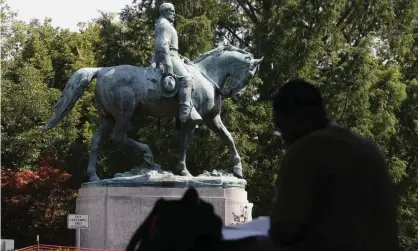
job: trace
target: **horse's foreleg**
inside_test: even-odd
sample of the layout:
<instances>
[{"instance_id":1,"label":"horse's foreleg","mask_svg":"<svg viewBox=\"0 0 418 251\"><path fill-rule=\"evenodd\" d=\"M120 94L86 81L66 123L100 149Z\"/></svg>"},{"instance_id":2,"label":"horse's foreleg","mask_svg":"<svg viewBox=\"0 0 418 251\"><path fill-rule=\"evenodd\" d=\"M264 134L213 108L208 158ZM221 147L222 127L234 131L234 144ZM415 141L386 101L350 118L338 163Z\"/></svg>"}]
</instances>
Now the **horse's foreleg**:
<instances>
[{"instance_id":1,"label":"horse's foreleg","mask_svg":"<svg viewBox=\"0 0 418 251\"><path fill-rule=\"evenodd\" d=\"M236 177L241 178L243 178L243 174L242 170L241 159L237 150L233 139L231 134L230 133L224 125L221 119L219 114L212 119L205 120L205 124L223 140L227 145L230 151L231 151L233 168L233 173Z\"/></svg>"},{"instance_id":2,"label":"horse's foreleg","mask_svg":"<svg viewBox=\"0 0 418 251\"><path fill-rule=\"evenodd\" d=\"M103 137L107 137L109 134L113 126L112 119L107 117L101 117L100 120L100 124L98 128L96 130L92 138L90 153L89 158L89 162L87 170L87 173L89 177L89 181L91 182L100 180L96 172L96 167L98 156L100 145L101 140L102 141Z\"/></svg>"},{"instance_id":3,"label":"horse's foreleg","mask_svg":"<svg viewBox=\"0 0 418 251\"><path fill-rule=\"evenodd\" d=\"M192 176L188 170L187 169L186 164L187 152L189 147L192 134L195 127L194 127L193 123L187 122L183 128L181 129L180 140L180 155L179 162L177 166L177 170L178 170L180 175L183 176Z\"/></svg>"}]
</instances>

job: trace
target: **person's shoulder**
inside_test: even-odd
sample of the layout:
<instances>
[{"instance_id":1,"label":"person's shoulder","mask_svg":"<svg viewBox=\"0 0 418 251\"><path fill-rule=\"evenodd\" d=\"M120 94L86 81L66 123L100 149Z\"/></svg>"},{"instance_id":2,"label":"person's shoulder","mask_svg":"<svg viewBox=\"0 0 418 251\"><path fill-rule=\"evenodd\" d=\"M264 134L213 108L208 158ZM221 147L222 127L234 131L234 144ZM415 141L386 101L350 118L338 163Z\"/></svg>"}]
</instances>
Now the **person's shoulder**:
<instances>
[{"instance_id":1,"label":"person's shoulder","mask_svg":"<svg viewBox=\"0 0 418 251\"><path fill-rule=\"evenodd\" d=\"M327 146L331 143L332 143L334 137L332 136L334 129L327 128L315 131L299 139L292 144L287 152L291 152L301 150L308 150L313 151L317 150L319 146L323 147Z\"/></svg>"},{"instance_id":2,"label":"person's shoulder","mask_svg":"<svg viewBox=\"0 0 418 251\"><path fill-rule=\"evenodd\" d=\"M318 136L330 139L334 144L338 142L351 145L351 146L356 147L360 150L371 149L379 151L379 147L372 139L365 136L357 132L350 129L345 128L338 126L332 126L325 130L318 132Z\"/></svg>"},{"instance_id":3,"label":"person's shoulder","mask_svg":"<svg viewBox=\"0 0 418 251\"><path fill-rule=\"evenodd\" d=\"M293 153L297 153L302 152L306 153L308 152L314 156L320 156L323 154L327 154L328 150L334 149L338 147L338 146L349 145L354 149L359 147L363 148L376 149L378 148L376 144L371 140L364 136L349 129L336 125L332 125L320 130L318 130L302 138L297 141L289 148L289 152Z\"/></svg>"}]
</instances>

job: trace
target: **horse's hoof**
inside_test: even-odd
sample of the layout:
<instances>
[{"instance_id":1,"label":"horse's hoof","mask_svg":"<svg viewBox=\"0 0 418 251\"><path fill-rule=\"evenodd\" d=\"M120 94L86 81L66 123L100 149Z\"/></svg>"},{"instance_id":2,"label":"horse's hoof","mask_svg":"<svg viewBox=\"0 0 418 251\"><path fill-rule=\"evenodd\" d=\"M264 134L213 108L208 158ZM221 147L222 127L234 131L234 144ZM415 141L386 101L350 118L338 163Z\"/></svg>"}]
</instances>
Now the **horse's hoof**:
<instances>
[{"instance_id":1,"label":"horse's hoof","mask_svg":"<svg viewBox=\"0 0 418 251\"><path fill-rule=\"evenodd\" d=\"M184 169L180 172L180 176L182 176L193 177L190 172L186 169Z\"/></svg>"},{"instance_id":2,"label":"horse's hoof","mask_svg":"<svg viewBox=\"0 0 418 251\"><path fill-rule=\"evenodd\" d=\"M154 170L161 171L161 166L158 164L153 162L151 163L145 161L141 166L141 168L149 169Z\"/></svg>"},{"instance_id":3,"label":"horse's hoof","mask_svg":"<svg viewBox=\"0 0 418 251\"><path fill-rule=\"evenodd\" d=\"M153 156L149 154L145 153L147 154L144 154L144 162L150 166L151 167L155 166L155 164L153 160Z\"/></svg>"},{"instance_id":4,"label":"horse's hoof","mask_svg":"<svg viewBox=\"0 0 418 251\"><path fill-rule=\"evenodd\" d=\"M243 172L241 167L233 167L233 175L238 178L243 179Z\"/></svg>"}]
</instances>

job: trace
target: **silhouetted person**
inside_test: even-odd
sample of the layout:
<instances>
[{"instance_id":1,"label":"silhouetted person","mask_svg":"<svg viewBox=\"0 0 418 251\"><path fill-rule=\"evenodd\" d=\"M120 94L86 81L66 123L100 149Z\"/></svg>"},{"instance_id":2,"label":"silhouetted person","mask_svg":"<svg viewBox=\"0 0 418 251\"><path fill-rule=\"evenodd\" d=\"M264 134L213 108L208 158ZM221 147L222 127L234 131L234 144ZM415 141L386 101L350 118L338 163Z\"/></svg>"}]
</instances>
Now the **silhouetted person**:
<instances>
[{"instance_id":1,"label":"silhouetted person","mask_svg":"<svg viewBox=\"0 0 418 251\"><path fill-rule=\"evenodd\" d=\"M197 191L193 188L189 188L181 199L177 200L171 200L159 199L154 206L151 212L139 228L135 231L125 250L128 251L219 251L221 248L222 232L222 219L215 213L212 205L200 199Z\"/></svg>"},{"instance_id":2,"label":"silhouetted person","mask_svg":"<svg viewBox=\"0 0 418 251\"><path fill-rule=\"evenodd\" d=\"M223 224L221 218L215 214L213 206L209 203L202 200L194 188L189 188L181 199L177 200L171 200L159 199L155 204L152 210L145 220L132 236L125 250L126 251L269 251L273 250L266 244L260 246L255 237L249 237L236 240L223 240L222 231Z\"/></svg>"},{"instance_id":3,"label":"silhouetted person","mask_svg":"<svg viewBox=\"0 0 418 251\"><path fill-rule=\"evenodd\" d=\"M327 115L319 91L311 84L302 80L295 80L287 83L281 88L274 98L273 104L274 122L284 141L289 147L282 161L276 185L277 193L271 218L270 238L274 240L279 250L334 251L393 251L398 250L395 195L388 169L383 156L376 145L371 140L335 124Z\"/></svg>"}]
</instances>

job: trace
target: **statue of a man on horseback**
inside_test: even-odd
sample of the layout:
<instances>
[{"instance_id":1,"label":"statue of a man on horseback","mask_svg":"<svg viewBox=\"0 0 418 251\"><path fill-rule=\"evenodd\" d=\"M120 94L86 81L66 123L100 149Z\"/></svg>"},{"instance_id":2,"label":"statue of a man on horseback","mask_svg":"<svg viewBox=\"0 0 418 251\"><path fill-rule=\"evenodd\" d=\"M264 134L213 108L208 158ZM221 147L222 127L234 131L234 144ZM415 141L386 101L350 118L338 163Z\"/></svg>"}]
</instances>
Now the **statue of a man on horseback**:
<instances>
[{"instance_id":1,"label":"statue of a man on horseback","mask_svg":"<svg viewBox=\"0 0 418 251\"><path fill-rule=\"evenodd\" d=\"M194 122L198 123L202 121L202 119L198 112L192 106L191 98L193 86L192 77L185 65L178 52L178 35L174 26L175 14L175 9L172 3L164 3L160 5L159 10L160 15L155 28L155 51L154 60L157 68L162 67L165 78L163 81L175 81L173 77L174 74L181 77L178 95L180 108L179 115L180 122L184 124L190 119Z\"/></svg>"},{"instance_id":2,"label":"statue of a man on horseback","mask_svg":"<svg viewBox=\"0 0 418 251\"><path fill-rule=\"evenodd\" d=\"M197 57L191 62L184 62L178 51L178 35L173 25L175 14L174 6L169 3L163 3L159 8L160 15L155 30L156 35L154 60L155 67L139 67L131 65L121 65L92 68L87 67L81 68L74 72L64 88L62 95L54 107L54 113L44 128L45 131L53 128L70 112L89 84L96 78L95 93L95 104L99 117L99 125L92 137L87 173L91 182L100 180L96 171L97 162L101 141L106 138L135 148L143 152L142 160L144 168L152 168L159 166L154 161L153 153L148 145L129 137L128 130L134 116L149 116L159 118L179 118L181 123L179 159L176 168L176 173L183 176L191 176L186 165L186 158L192 134L196 124L202 122L221 138L228 147L231 154L231 168L233 175L239 178L243 178L241 159L237 150L232 136L221 120L220 112L223 98L239 99L243 95L248 84L258 70L263 58L257 59L250 53L231 45L219 46Z\"/></svg>"}]
</instances>

